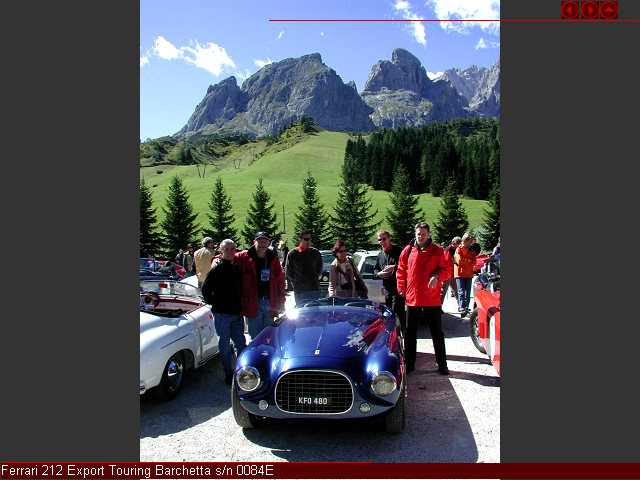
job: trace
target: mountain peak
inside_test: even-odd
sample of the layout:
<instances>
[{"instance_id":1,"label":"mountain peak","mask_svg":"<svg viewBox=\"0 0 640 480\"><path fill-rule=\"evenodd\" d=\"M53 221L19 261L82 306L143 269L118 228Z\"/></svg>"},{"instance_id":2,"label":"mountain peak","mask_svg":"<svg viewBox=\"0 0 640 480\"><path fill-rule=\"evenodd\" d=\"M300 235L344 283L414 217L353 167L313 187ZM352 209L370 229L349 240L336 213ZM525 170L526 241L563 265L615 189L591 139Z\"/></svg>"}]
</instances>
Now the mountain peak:
<instances>
[{"instance_id":1,"label":"mountain peak","mask_svg":"<svg viewBox=\"0 0 640 480\"><path fill-rule=\"evenodd\" d=\"M401 90L406 90L414 92L420 96L431 83L427 76L424 68L418 58L403 48L397 48L392 52L392 61L382 60L374 65L365 84L365 91L374 92L378 92L384 88L392 91Z\"/></svg>"},{"instance_id":2,"label":"mountain peak","mask_svg":"<svg viewBox=\"0 0 640 480\"><path fill-rule=\"evenodd\" d=\"M396 48L392 53L391 63L395 65L400 65L415 66L420 67L421 63L419 59L405 49L401 48Z\"/></svg>"}]
</instances>

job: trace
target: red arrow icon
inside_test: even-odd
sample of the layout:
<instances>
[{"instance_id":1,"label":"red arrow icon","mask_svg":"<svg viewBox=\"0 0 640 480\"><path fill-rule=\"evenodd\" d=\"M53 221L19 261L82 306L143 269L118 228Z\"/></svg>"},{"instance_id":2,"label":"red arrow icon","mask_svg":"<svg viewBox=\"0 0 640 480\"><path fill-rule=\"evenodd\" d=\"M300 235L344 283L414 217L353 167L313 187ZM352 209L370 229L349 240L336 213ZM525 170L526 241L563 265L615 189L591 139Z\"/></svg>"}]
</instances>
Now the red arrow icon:
<instances>
[{"instance_id":1,"label":"red arrow icon","mask_svg":"<svg viewBox=\"0 0 640 480\"><path fill-rule=\"evenodd\" d=\"M583 19L589 19L589 20L598 18L599 11L599 7L598 2L594 1L584 1L581 5L581 11Z\"/></svg>"},{"instance_id":2,"label":"red arrow icon","mask_svg":"<svg viewBox=\"0 0 640 480\"><path fill-rule=\"evenodd\" d=\"M607 19L609 20L618 18L618 1L602 1L600 8L600 14L603 19Z\"/></svg>"},{"instance_id":3,"label":"red arrow icon","mask_svg":"<svg viewBox=\"0 0 640 480\"><path fill-rule=\"evenodd\" d=\"M579 9L577 1L561 1L561 19L577 19L579 14Z\"/></svg>"}]
</instances>

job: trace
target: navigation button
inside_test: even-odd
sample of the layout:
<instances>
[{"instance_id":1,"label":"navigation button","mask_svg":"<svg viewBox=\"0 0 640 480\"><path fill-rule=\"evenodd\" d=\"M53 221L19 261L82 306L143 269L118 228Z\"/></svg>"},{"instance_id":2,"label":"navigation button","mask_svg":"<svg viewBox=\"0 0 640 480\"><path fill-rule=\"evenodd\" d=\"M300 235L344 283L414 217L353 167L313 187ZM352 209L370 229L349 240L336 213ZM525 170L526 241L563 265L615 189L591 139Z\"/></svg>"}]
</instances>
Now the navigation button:
<instances>
[{"instance_id":1,"label":"navigation button","mask_svg":"<svg viewBox=\"0 0 640 480\"><path fill-rule=\"evenodd\" d=\"M618 18L618 1L602 1L600 5L600 14L601 18L609 20L616 19Z\"/></svg>"},{"instance_id":2,"label":"navigation button","mask_svg":"<svg viewBox=\"0 0 640 480\"><path fill-rule=\"evenodd\" d=\"M569 20L578 18L580 9L579 10L578 1L561 1L561 18Z\"/></svg>"},{"instance_id":3,"label":"navigation button","mask_svg":"<svg viewBox=\"0 0 640 480\"><path fill-rule=\"evenodd\" d=\"M581 4L581 14L583 19L591 20L599 18L599 10L600 10L598 1L582 1Z\"/></svg>"}]
</instances>

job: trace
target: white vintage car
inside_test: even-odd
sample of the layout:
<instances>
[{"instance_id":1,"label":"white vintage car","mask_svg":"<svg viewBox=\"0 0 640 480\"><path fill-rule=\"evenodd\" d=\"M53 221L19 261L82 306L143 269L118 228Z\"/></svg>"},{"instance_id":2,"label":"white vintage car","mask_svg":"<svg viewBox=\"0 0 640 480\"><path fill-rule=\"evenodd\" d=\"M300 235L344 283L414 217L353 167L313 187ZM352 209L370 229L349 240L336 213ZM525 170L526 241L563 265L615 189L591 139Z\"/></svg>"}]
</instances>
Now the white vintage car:
<instances>
[{"instance_id":1,"label":"white vintage car","mask_svg":"<svg viewBox=\"0 0 640 480\"><path fill-rule=\"evenodd\" d=\"M200 289L188 284L172 280L140 281L140 395L152 389L158 398L165 400L173 399L182 387L184 370L198 368L219 353L218 338L215 331L213 315L209 305L205 304Z\"/></svg>"}]
</instances>

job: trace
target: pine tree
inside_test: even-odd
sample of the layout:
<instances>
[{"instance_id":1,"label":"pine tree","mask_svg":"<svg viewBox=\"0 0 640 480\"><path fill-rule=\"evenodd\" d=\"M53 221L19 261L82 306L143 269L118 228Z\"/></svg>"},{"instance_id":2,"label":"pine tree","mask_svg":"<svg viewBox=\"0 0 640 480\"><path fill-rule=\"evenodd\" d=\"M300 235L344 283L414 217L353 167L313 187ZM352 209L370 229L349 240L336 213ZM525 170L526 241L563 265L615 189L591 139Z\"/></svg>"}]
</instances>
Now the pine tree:
<instances>
[{"instance_id":1,"label":"pine tree","mask_svg":"<svg viewBox=\"0 0 640 480\"><path fill-rule=\"evenodd\" d=\"M303 230L309 230L312 234L313 238L312 242L314 247L321 249L328 249L332 247L333 243L329 229L329 216L325 211L324 204L320 203L319 197L316 191L317 183L309 169L307 175L302 184L302 204L298 213L294 214L295 220L295 229L297 233Z\"/></svg>"},{"instance_id":2,"label":"pine tree","mask_svg":"<svg viewBox=\"0 0 640 480\"><path fill-rule=\"evenodd\" d=\"M405 168L400 164L394 172L394 176L389 197L392 208L387 210L386 218L389 223L391 231L393 243L402 246L408 244L411 239L414 235L414 227L416 223L420 221L424 214L421 208L417 207L419 196L410 194L410 178Z\"/></svg>"},{"instance_id":3,"label":"pine tree","mask_svg":"<svg viewBox=\"0 0 640 480\"><path fill-rule=\"evenodd\" d=\"M156 214L156 208L152 208L152 202L151 191L142 178L140 181L140 247L147 250L148 255L153 256L159 253L161 245L161 236L156 230L156 225L157 221Z\"/></svg>"},{"instance_id":4,"label":"pine tree","mask_svg":"<svg viewBox=\"0 0 640 480\"><path fill-rule=\"evenodd\" d=\"M437 219L432 228L432 235L436 243L446 242L450 242L454 236L461 236L464 232L468 230L469 225L467 213L462 204L456 192L455 180L449 178L442 193L441 206L437 213Z\"/></svg>"},{"instance_id":5,"label":"pine tree","mask_svg":"<svg viewBox=\"0 0 640 480\"><path fill-rule=\"evenodd\" d=\"M174 176L169 186L169 193L166 200L166 207L162 208L166 218L161 223L163 230L164 249L163 254L168 257L172 257L177 253L180 248L184 248L187 243L197 241L200 234L200 226L196 223L197 215L194 211L189 201L188 193L182 182L178 176Z\"/></svg>"},{"instance_id":6,"label":"pine tree","mask_svg":"<svg viewBox=\"0 0 640 480\"><path fill-rule=\"evenodd\" d=\"M441 146L436 154L434 159L431 165L429 189L431 193L434 197L441 195L446 183L447 176L446 165L446 153L444 144L441 144Z\"/></svg>"},{"instance_id":7,"label":"pine tree","mask_svg":"<svg viewBox=\"0 0 640 480\"><path fill-rule=\"evenodd\" d=\"M244 239L247 246L252 245L256 233L260 231L266 232L271 240L279 240L280 236L276 219L276 214L273 210L276 203L269 204L271 197L264 188L263 183L263 178L260 177L253 196L253 203L249 205L247 212L247 218L241 234Z\"/></svg>"},{"instance_id":8,"label":"pine tree","mask_svg":"<svg viewBox=\"0 0 640 480\"><path fill-rule=\"evenodd\" d=\"M496 182L492 188L489 197L488 205L490 208L489 210L483 209L483 223L481 226L481 230L479 233L479 240L485 249L492 249L498 242L500 235L500 185Z\"/></svg>"},{"instance_id":9,"label":"pine tree","mask_svg":"<svg viewBox=\"0 0 640 480\"><path fill-rule=\"evenodd\" d=\"M351 178L342 176L343 182L340 186L336 203L334 209L336 216L330 215L331 229L334 236L343 240L351 251L361 248L366 249L373 247L371 240L381 222L368 223L377 215L378 210L370 214L372 203L371 197L366 199L367 187L355 181Z\"/></svg>"},{"instance_id":10,"label":"pine tree","mask_svg":"<svg viewBox=\"0 0 640 480\"><path fill-rule=\"evenodd\" d=\"M212 191L210 200L208 205L212 214L207 214L210 224L210 235L214 240L214 242L218 242L228 238L238 241L237 235L237 231L233 226L235 219L234 215L231 213L232 207L231 199L227 194L221 179L219 175Z\"/></svg>"}]
</instances>

